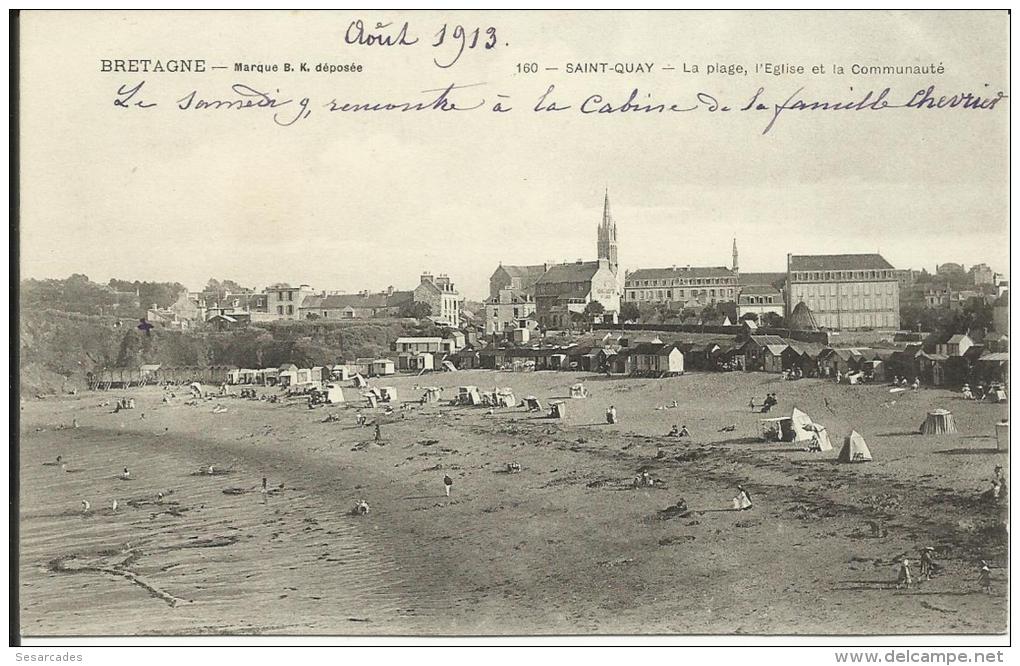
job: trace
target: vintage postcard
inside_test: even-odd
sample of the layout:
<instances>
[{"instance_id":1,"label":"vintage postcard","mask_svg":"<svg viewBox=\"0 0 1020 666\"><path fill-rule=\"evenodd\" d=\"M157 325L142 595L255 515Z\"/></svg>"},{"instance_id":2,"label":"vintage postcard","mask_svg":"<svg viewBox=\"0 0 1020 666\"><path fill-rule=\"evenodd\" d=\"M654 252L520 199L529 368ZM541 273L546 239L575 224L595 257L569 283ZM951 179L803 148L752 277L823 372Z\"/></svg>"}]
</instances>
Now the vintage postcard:
<instances>
[{"instance_id":1,"label":"vintage postcard","mask_svg":"<svg viewBox=\"0 0 1020 666\"><path fill-rule=\"evenodd\" d=\"M16 638L176 636L691 636L811 639L895 636L906 646L948 633L978 644L1005 644L1009 627L1009 14L1005 11L359 11L29 11L16 15L16 79L19 434L15 456Z\"/></svg>"}]
</instances>

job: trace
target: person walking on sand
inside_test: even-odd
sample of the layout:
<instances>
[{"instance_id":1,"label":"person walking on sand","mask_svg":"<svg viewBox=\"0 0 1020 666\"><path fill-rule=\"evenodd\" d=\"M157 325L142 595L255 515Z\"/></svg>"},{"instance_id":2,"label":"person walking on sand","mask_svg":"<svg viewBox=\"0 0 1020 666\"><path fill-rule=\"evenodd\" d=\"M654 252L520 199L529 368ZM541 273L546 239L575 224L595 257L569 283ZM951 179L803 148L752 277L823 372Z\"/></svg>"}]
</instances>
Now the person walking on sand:
<instances>
[{"instance_id":1,"label":"person walking on sand","mask_svg":"<svg viewBox=\"0 0 1020 666\"><path fill-rule=\"evenodd\" d=\"M752 413L755 409L755 402L753 397L752 397L749 402L749 406Z\"/></svg>"},{"instance_id":2,"label":"person walking on sand","mask_svg":"<svg viewBox=\"0 0 1020 666\"><path fill-rule=\"evenodd\" d=\"M450 498L453 480L448 474L444 476L444 484L446 496Z\"/></svg>"},{"instance_id":3,"label":"person walking on sand","mask_svg":"<svg viewBox=\"0 0 1020 666\"><path fill-rule=\"evenodd\" d=\"M378 442L382 440L381 433L381 428L379 423L378 420L375 424L375 431L374 440Z\"/></svg>"},{"instance_id":4,"label":"person walking on sand","mask_svg":"<svg viewBox=\"0 0 1020 666\"><path fill-rule=\"evenodd\" d=\"M986 561L982 560L981 563L981 568L979 574L979 583L982 591L988 594L992 594L991 585L991 579L990 568Z\"/></svg>"},{"instance_id":5,"label":"person walking on sand","mask_svg":"<svg viewBox=\"0 0 1020 666\"><path fill-rule=\"evenodd\" d=\"M920 560L920 576L926 580L932 579L934 575L934 547L927 546L921 551Z\"/></svg>"},{"instance_id":6,"label":"person walking on sand","mask_svg":"<svg viewBox=\"0 0 1020 666\"><path fill-rule=\"evenodd\" d=\"M615 406L610 405L606 412L606 420L608 424L617 424L617 412Z\"/></svg>"},{"instance_id":7,"label":"person walking on sand","mask_svg":"<svg viewBox=\"0 0 1020 666\"><path fill-rule=\"evenodd\" d=\"M898 589L902 588L909 589L913 581L909 567L911 562L905 558L902 561L897 580L896 587Z\"/></svg>"}]
</instances>

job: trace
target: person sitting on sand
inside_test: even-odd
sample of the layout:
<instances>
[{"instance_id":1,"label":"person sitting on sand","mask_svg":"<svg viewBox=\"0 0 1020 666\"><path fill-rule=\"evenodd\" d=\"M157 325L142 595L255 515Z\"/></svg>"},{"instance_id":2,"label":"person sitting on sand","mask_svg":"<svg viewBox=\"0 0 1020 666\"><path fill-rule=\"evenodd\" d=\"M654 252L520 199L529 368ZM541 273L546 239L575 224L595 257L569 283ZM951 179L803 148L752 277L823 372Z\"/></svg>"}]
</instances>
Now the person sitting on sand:
<instances>
[{"instance_id":1,"label":"person sitting on sand","mask_svg":"<svg viewBox=\"0 0 1020 666\"><path fill-rule=\"evenodd\" d=\"M907 376L905 376L901 378L900 385L902 387L908 387L909 383L906 377Z\"/></svg>"},{"instance_id":2,"label":"person sitting on sand","mask_svg":"<svg viewBox=\"0 0 1020 666\"><path fill-rule=\"evenodd\" d=\"M1005 500L1008 493L1006 480L1002 466L996 466L994 470L991 489L989 493L992 500L1001 502Z\"/></svg>"},{"instance_id":3,"label":"person sitting on sand","mask_svg":"<svg viewBox=\"0 0 1020 666\"><path fill-rule=\"evenodd\" d=\"M680 435L680 431L678 425L674 424L671 429L667 436L668 437L679 437Z\"/></svg>"},{"instance_id":4,"label":"person sitting on sand","mask_svg":"<svg viewBox=\"0 0 1020 666\"><path fill-rule=\"evenodd\" d=\"M920 387L920 382L918 377L915 377L915 378L911 386L912 390L918 390Z\"/></svg>"},{"instance_id":5,"label":"person sitting on sand","mask_svg":"<svg viewBox=\"0 0 1020 666\"><path fill-rule=\"evenodd\" d=\"M755 402L753 397L752 397L749 402L749 406L752 413L755 409Z\"/></svg>"},{"instance_id":6,"label":"person sitting on sand","mask_svg":"<svg viewBox=\"0 0 1020 666\"><path fill-rule=\"evenodd\" d=\"M821 445L819 436L817 432L812 432L811 442L807 450L810 452L821 452Z\"/></svg>"},{"instance_id":7,"label":"person sitting on sand","mask_svg":"<svg viewBox=\"0 0 1020 666\"><path fill-rule=\"evenodd\" d=\"M119 477L123 480L128 480L130 477L130 473L127 467L125 467Z\"/></svg>"},{"instance_id":8,"label":"person sitting on sand","mask_svg":"<svg viewBox=\"0 0 1020 666\"><path fill-rule=\"evenodd\" d=\"M362 427L366 425L367 420L364 414L359 410L358 410L356 414L356 421L357 425Z\"/></svg>"},{"instance_id":9,"label":"person sitting on sand","mask_svg":"<svg viewBox=\"0 0 1020 666\"><path fill-rule=\"evenodd\" d=\"M909 589L913 581L909 567L910 563L908 559L904 558L901 563L901 566L898 574L896 586L897 589L904 588Z\"/></svg>"},{"instance_id":10,"label":"person sitting on sand","mask_svg":"<svg viewBox=\"0 0 1020 666\"><path fill-rule=\"evenodd\" d=\"M680 430L678 437L682 438L686 437L690 437L690 434L688 430L686 425L683 425Z\"/></svg>"}]
</instances>

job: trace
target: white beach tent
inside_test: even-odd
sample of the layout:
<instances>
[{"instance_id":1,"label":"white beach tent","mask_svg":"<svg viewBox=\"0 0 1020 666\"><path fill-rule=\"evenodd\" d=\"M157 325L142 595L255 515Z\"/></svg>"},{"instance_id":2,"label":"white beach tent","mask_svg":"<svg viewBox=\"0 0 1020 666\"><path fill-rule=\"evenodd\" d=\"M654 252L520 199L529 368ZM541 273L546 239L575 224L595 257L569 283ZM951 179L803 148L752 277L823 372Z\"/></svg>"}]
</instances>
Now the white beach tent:
<instances>
[{"instance_id":1,"label":"white beach tent","mask_svg":"<svg viewBox=\"0 0 1020 666\"><path fill-rule=\"evenodd\" d=\"M839 455L838 461L851 463L871 461L873 460L872 456L864 438L857 431L852 431L845 439L844 444Z\"/></svg>"},{"instance_id":2,"label":"white beach tent","mask_svg":"<svg viewBox=\"0 0 1020 666\"><path fill-rule=\"evenodd\" d=\"M808 441L813 439L814 432L805 427L813 423L811 418L804 412L795 407L792 409L791 422L791 429L794 434L794 442Z\"/></svg>"},{"instance_id":3,"label":"white beach tent","mask_svg":"<svg viewBox=\"0 0 1020 666\"><path fill-rule=\"evenodd\" d=\"M921 425L919 429L920 433L926 435L936 435L958 433L952 413L944 409L936 409L927 413L925 420Z\"/></svg>"}]
</instances>

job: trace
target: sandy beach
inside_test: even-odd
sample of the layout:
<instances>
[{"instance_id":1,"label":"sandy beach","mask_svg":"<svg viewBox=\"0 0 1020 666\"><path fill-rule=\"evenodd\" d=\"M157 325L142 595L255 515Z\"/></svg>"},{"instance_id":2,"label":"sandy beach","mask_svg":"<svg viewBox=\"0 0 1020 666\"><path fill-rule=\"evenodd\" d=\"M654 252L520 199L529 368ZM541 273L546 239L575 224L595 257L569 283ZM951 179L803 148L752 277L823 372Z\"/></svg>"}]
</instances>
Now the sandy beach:
<instances>
[{"instance_id":1,"label":"sandy beach","mask_svg":"<svg viewBox=\"0 0 1020 666\"><path fill-rule=\"evenodd\" d=\"M372 386L394 386L404 401L418 400L425 385L444 386L443 401L394 412L364 409L370 423L380 420L383 442L354 422L361 392L344 382L348 405L308 409L302 401L272 403L229 397L187 406L183 396L163 405L158 387L23 401L20 449L21 515L20 608L24 636L172 634L735 634L1000 633L1007 629L1007 561L1002 509L982 499L996 465L1008 466L1008 454L996 451L994 428L1007 406L972 402L937 388L890 395L887 386L845 386L813 379L787 382L763 373L692 373L671 379L609 379L579 373L466 371L425 376L375 379ZM762 443L748 400L778 392L777 416L798 407L828 428L835 450L812 454L788 443ZM566 398L570 384L584 379L591 397L567 401L567 418L558 420L516 409L449 406L458 385L513 387L518 397ZM895 589L899 559L917 560L924 545L936 548L939 574L908 589ZM933 438L914 434L929 408L951 409L961 433ZM851 428L863 434L876 460L863 464L836 464L837 451ZM738 483L750 490L755 506L747 511L730 511ZM984 594L977 583L981 558L992 566L993 594ZM137 409L113 413L112 402L126 394L136 398ZM691 441L663 437L674 423L689 427ZM662 511L684 499L691 512L679 517ZM636 489L632 479L645 470L658 482ZM367 517L348 515L359 498L372 507ZM603 414L613 404L621 423L606 426ZM455 480L449 499L442 485L447 473ZM521 473L506 473L509 462L520 463Z\"/></svg>"}]
</instances>

